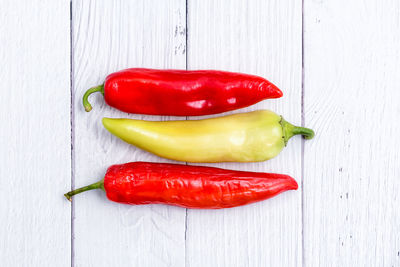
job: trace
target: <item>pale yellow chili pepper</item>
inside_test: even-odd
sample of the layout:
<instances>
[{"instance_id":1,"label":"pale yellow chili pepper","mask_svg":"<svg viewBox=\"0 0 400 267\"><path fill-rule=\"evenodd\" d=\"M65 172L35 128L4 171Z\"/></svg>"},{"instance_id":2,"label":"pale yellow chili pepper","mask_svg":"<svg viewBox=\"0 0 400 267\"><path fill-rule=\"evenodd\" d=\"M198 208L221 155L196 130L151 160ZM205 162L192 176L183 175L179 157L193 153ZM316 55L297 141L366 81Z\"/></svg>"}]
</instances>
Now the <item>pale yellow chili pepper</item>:
<instances>
[{"instance_id":1,"label":"pale yellow chili pepper","mask_svg":"<svg viewBox=\"0 0 400 267\"><path fill-rule=\"evenodd\" d=\"M193 162L254 162L268 160L278 155L292 136L302 134L306 139L310 139L315 135L312 129L294 126L286 121L280 116L271 111L264 110L250 112L200 120L158 121L151 121L124 119L103 118L102 122L105 128L116 136L129 143L164 158L180 161Z\"/></svg>"}]
</instances>

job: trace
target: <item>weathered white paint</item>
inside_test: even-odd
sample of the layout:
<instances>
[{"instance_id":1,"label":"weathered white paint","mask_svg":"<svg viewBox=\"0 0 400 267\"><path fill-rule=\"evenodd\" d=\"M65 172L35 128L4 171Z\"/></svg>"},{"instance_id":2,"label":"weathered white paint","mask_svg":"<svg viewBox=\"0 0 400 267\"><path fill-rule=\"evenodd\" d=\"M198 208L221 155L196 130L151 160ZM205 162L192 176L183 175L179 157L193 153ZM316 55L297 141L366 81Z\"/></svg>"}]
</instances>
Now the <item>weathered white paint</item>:
<instances>
[{"instance_id":1,"label":"weathered white paint","mask_svg":"<svg viewBox=\"0 0 400 267\"><path fill-rule=\"evenodd\" d=\"M305 7L305 123L316 129L317 135L314 141L305 143L304 164L304 266L400 266L400 197L400 143L399 139L400 125L400 48L400 2L396 0L386 1L307 1Z\"/></svg>"},{"instance_id":2,"label":"weathered white paint","mask_svg":"<svg viewBox=\"0 0 400 267\"><path fill-rule=\"evenodd\" d=\"M181 0L171 1L112 1L73 1L74 93L75 122L74 155L75 168L74 177L76 188L101 179L107 167L113 164L134 161L167 161L127 144L114 137L102 127L101 118L106 116L150 119L153 120L168 119L157 116L147 116L131 115L120 112L106 105L100 94L90 97L94 109L89 113L85 112L80 101L86 89L97 84L101 84L109 73L129 67L176 68L185 69L186 65L186 2ZM74 197L74 255L73 260L76 266L184 266L185 252L185 209L160 205L138 206L130 206L109 202L102 191L94 191Z\"/></svg>"},{"instance_id":3,"label":"weathered white paint","mask_svg":"<svg viewBox=\"0 0 400 267\"><path fill-rule=\"evenodd\" d=\"M302 63L301 47L302 39L301 2L269 0L239 1L152 0L72 1L72 55L70 55L70 1L12 1L4 0L0 9L0 57L3 68L0 74L0 118L2 123L0 143L0 258L1 266L71 266L71 234L73 238L73 266L383 266L400 266L399 162L400 98L400 3L396 0L317 1L305 0L304 63L304 96L301 89ZM159 205L147 206L127 206L109 202L101 191L92 191L75 197L73 205L73 233L71 233L71 206L61 195L70 188L72 169L75 188L101 179L108 165L132 161L167 161L123 143L104 130L100 121L103 116L141 118L154 120L179 118L131 115L117 111L105 105L100 95L90 97L94 110L85 114L81 105L81 97L88 87L101 83L108 73L124 68L135 67L206 69L211 68L245 72L264 76L281 87L285 95L282 99L265 101L252 107L231 113L266 108L282 114L289 121L300 124L303 96L305 125L314 128L317 134L313 141L305 141L302 165L302 139L296 136L278 157L267 162L247 164L212 164L219 167L255 171L280 172L292 175L303 187L264 202L233 209L209 211L189 210ZM72 56L73 116L70 118L70 56ZM71 167L71 119L73 128L73 163ZM188 49L186 49L186 15L188 19Z\"/></svg>"},{"instance_id":4,"label":"weathered white paint","mask_svg":"<svg viewBox=\"0 0 400 267\"><path fill-rule=\"evenodd\" d=\"M218 69L236 71L260 75L273 82L284 91L284 97L278 100L267 100L248 108L230 113L261 109L270 109L280 114L293 123L301 124L301 10L301 1L247 1L212 0L208 1L188 1L188 69ZM222 210L188 210L186 247L187 249L186 266L301 266L301 188L297 191L287 192L267 201L237 208ZM301 181L301 137L294 137L280 156L267 162L244 164L233 163L227 164L211 164L215 166L242 170L285 173L294 176L300 185Z\"/></svg>"},{"instance_id":5,"label":"weathered white paint","mask_svg":"<svg viewBox=\"0 0 400 267\"><path fill-rule=\"evenodd\" d=\"M70 266L70 223L71 207L62 194L71 187L70 122L70 50L69 1L36 0L26 1L5 0L0 3L0 60L1 64L0 79L0 125L0 266Z\"/></svg>"}]
</instances>

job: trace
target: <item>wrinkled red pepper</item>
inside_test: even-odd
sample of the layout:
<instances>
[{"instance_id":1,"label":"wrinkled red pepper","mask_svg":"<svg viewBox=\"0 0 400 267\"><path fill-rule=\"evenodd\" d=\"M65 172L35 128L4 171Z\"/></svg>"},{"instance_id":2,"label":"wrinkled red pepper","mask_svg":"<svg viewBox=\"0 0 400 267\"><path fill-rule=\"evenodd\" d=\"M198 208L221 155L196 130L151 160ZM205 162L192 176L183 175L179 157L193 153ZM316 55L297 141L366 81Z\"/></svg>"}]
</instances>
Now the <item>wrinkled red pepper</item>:
<instances>
[{"instance_id":1,"label":"wrinkled red pepper","mask_svg":"<svg viewBox=\"0 0 400 267\"><path fill-rule=\"evenodd\" d=\"M73 195L92 189L104 189L109 200L127 204L166 204L179 206L187 208L210 209L231 208L267 199L287 190L294 190L298 188L296 181L288 175L228 170L218 168L162 163L133 162L120 165L114 165L109 167L103 180L88 186L70 192L64 195L70 200Z\"/></svg>"},{"instance_id":2,"label":"wrinkled red pepper","mask_svg":"<svg viewBox=\"0 0 400 267\"><path fill-rule=\"evenodd\" d=\"M183 70L162 70L138 68L131 68L108 75L104 84L90 89L84 94L83 103L86 111L93 109L88 101L89 95L95 92L101 92L107 104L124 112L141 114L158 115L189 116L194 116L216 114L249 106L265 99L282 97L282 92L277 87L265 79L259 76L224 71L206 70L189 71Z\"/></svg>"}]
</instances>

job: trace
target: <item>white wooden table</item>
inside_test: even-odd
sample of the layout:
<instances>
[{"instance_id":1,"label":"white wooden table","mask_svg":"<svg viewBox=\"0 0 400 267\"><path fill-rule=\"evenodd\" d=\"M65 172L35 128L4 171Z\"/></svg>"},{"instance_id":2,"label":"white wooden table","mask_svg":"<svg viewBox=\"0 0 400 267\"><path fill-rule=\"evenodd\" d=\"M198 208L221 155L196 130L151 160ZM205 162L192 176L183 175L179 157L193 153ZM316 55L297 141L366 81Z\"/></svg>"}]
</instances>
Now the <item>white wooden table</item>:
<instances>
[{"instance_id":1,"label":"white wooden table","mask_svg":"<svg viewBox=\"0 0 400 267\"><path fill-rule=\"evenodd\" d=\"M0 7L0 123L0 266L258 266L400 266L400 1L396 0L294 0L157 0L30 0L2 0ZM295 136L278 157L267 162L248 164L214 164L215 166L244 170L287 173L296 178L301 188L257 204L225 210L189 210L161 205L129 206L109 202L100 190L76 196L72 205L62 195L70 189L100 180L108 165L132 161L166 161L120 141L104 130L99 120L104 116L139 118L155 120L172 118L124 114L105 105L100 95L91 98L93 111L85 114L81 104L81 97L86 89L102 82L107 74L128 67L232 70L260 75L272 81L284 91L284 98L262 102L244 110L271 109L285 116L288 121L313 128L317 136L309 142Z\"/></svg>"}]
</instances>

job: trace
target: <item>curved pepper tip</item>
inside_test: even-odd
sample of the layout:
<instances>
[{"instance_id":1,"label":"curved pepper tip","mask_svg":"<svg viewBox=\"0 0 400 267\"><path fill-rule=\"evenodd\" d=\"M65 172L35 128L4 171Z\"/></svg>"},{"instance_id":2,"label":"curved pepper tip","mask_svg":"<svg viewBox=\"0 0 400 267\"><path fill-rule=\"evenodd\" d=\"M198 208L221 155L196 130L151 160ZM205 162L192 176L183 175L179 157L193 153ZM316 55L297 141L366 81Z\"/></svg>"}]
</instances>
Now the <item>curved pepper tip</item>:
<instances>
[{"instance_id":1,"label":"curved pepper tip","mask_svg":"<svg viewBox=\"0 0 400 267\"><path fill-rule=\"evenodd\" d=\"M112 120L111 118L103 117L102 119L102 123L104 127L108 130L109 130L109 126L110 126L109 122L113 121Z\"/></svg>"},{"instance_id":2,"label":"curved pepper tip","mask_svg":"<svg viewBox=\"0 0 400 267\"><path fill-rule=\"evenodd\" d=\"M72 201L71 196L67 193L63 195L70 201L71 203Z\"/></svg>"},{"instance_id":3,"label":"curved pepper tip","mask_svg":"<svg viewBox=\"0 0 400 267\"><path fill-rule=\"evenodd\" d=\"M92 110L92 106L88 103L87 105L84 105L84 108L86 112L90 112Z\"/></svg>"},{"instance_id":4,"label":"curved pepper tip","mask_svg":"<svg viewBox=\"0 0 400 267\"><path fill-rule=\"evenodd\" d=\"M290 187L289 190L297 190L298 188L298 184L295 179L289 176L290 178L290 185L289 183Z\"/></svg>"},{"instance_id":5,"label":"curved pepper tip","mask_svg":"<svg viewBox=\"0 0 400 267\"><path fill-rule=\"evenodd\" d=\"M283 96L283 92L278 88L276 88L275 94L275 98L279 98Z\"/></svg>"},{"instance_id":6,"label":"curved pepper tip","mask_svg":"<svg viewBox=\"0 0 400 267\"><path fill-rule=\"evenodd\" d=\"M123 119L119 119L103 117L102 119L102 123L105 129L111 133L115 135L116 133L115 134L116 125L117 127L119 121Z\"/></svg>"},{"instance_id":7,"label":"curved pepper tip","mask_svg":"<svg viewBox=\"0 0 400 267\"><path fill-rule=\"evenodd\" d=\"M93 87L91 88L86 91L84 95L82 100L83 104L84 107L86 112L88 112L92 110L92 107L88 100L88 98L92 93L97 92L101 92L104 96L104 86L103 84L95 87Z\"/></svg>"},{"instance_id":8,"label":"curved pepper tip","mask_svg":"<svg viewBox=\"0 0 400 267\"><path fill-rule=\"evenodd\" d=\"M269 93L269 98L281 98L283 96L283 92L276 86L272 84L270 84Z\"/></svg>"},{"instance_id":9,"label":"curved pepper tip","mask_svg":"<svg viewBox=\"0 0 400 267\"><path fill-rule=\"evenodd\" d=\"M303 135L304 139L308 140L313 138L315 136L315 132L311 129L307 128L304 128L308 131L305 133L303 133Z\"/></svg>"}]
</instances>

